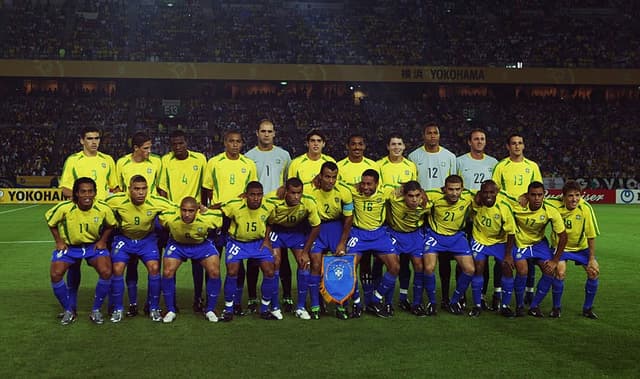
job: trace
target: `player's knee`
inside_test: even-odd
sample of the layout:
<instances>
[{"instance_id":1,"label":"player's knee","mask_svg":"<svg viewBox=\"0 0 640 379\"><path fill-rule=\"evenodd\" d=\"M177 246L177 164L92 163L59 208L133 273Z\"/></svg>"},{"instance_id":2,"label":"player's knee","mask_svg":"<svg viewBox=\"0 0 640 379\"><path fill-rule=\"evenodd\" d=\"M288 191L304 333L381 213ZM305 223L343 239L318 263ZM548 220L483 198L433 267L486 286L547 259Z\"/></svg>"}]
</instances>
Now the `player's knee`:
<instances>
[{"instance_id":1,"label":"player's knee","mask_svg":"<svg viewBox=\"0 0 640 379\"><path fill-rule=\"evenodd\" d=\"M148 273L153 276L153 275L157 275L159 272L160 266L159 268L159 263L156 261L147 264Z\"/></svg>"},{"instance_id":2,"label":"player's knee","mask_svg":"<svg viewBox=\"0 0 640 379\"><path fill-rule=\"evenodd\" d=\"M414 272L422 272L424 271L424 267L422 263L414 263Z\"/></svg>"},{"instance_id":3,"label":"player's knee","mask_svg":"<svg viewBox=\"0 0 640 379\"><path fill-rule=\"evenodd\" d=\"M311 273L314 275L319 275L321 271L321 266L320 262L311 262Z\"/></svg>"},{"instance_id":4,"label":"player's knee","mask_svg":"<svg viewBox=\"0 0 640 379\"><path fill-rule=\"evenodd\" d=\"M169 279L173 278L175 274L175 270L171 269L173 268L167 267L165 266L162 272L162 277L165 278Z\"/></svg>"}]
</instances>

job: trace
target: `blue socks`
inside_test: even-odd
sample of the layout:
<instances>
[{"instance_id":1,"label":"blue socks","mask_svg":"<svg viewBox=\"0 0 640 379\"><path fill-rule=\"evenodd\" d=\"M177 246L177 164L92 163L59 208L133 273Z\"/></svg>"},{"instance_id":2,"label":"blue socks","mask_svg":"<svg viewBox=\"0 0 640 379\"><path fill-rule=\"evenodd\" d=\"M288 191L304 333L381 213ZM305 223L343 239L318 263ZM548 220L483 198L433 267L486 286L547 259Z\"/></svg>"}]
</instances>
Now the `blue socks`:
<instances>
[{"instance_id":1,"label":"blue socks","mask_svg":"<svg viewBox=\"0 0 640 379\"><path fill-rule=\"evenodd\" d=\"M124 280L122 275L113 275L111 279L111 295L112 299L111 299L114 310L123 310Z\"/></svg>"},{"instance_id":2,"label":"blue socks","mask_svg":"<svg viewBox=\"0 0 640 379\"><path fill-rule=\"evenodd\" d=\"M517 274L516 275L514 282L514 289L516 297L516 306L519 307L523 307L524 305L524 293L527 280L527 276L521 276Z\"/></svg>"},{"instance_id":3,"label":"blue socks","mask_svg":"<svg viewBox=\"0 0 640 379\"><path fill-rule=\"evenodd\" d=\"M233 276L227 275L225 279L224 288L224 298L225 308L224 308L226 312L233 312L234 299L236 295L237 289L238 279L237 281L237 276Z\"/></svg>"},{"instance_id":4,"label":"blue socks","mask_svg":"<svg viewBox=\"0 0 640 379\"><path fill-rule=\"evenodd\" d=\"M63 280L58 281L60 282L52 283L51 284L54 294L65 311L74 311L70 308L69 297L69 292L67 286Z\"/></svg>"},{"instance_id":5,"label":"blue socks","mask_svg":"<svg viewBox=\"0 0 640 379\"><path fill-rule=\"evenodd\" d=\"M585 286L585 299L583 309L588 309L592 308L594 300L598 287L599 283L599 279L587 279Z\"/></svg>"},{"instance_id":6,"label":"blue socks","mask_svg":"<svg viewBox=\"0 0 640 379\"><path fill-rule=\"evenodd\" d=\"M415 306L422 304L424 285L424 279L425 275L424 272L414 272L413 295L413 300L412 304Z\"/></svg>"},{"instance_id":7,"label":"blue socks","mask_svg":"<svg viewBox=\"0 0 640 379\"><path fill-rule=\"evenodd\" d=\"M280 274L279 270L275 270L274 275L274 284L272 288L273 292L272 291L271 302L271 308L274 310L280 309L279 290Z\"/></svg>"},{"instance_id":8,"label":"blue socks","mask_svg":"<svg viewBox=\"0 0 640 379\"><path fill-rule=\"evenodd\" d=\"M550 289L553 282L553 277L545 274L543 274L538 283L537 289L534 297L531 303L530 308L534 308L538 307Z\"/></svg>"},{"instance_id":9,"label":"blue socks","mask_svg":"<svg viewBox=\"0 0 640 379\"><path fill-rule=\"evenodd\" d=\"M148 300L150 304L150 309L152 310L161 308L159 306L161 286L161 278L159 273L155 275L148 275Z\"/></svg>"},{"instance_id":10,"label":"blue socks","mask_svg":"<svg viewBox=\"0 0 640 379\"><path fill-rule=\"evenodd\" d=\"M111 287L111 278L105 279L99 278L96 286L94 298L93 310L99 310L102 306L105 297L107 297L110 291Z\"/></svg>"},{"instance_id":11,"label":"blue socks","mask_svg":"<svg viewBox=\"0 0 640 379\"><path fill-rule=\"evenodd\" d=\"M473 302L476 307L480 307L482 300L482 290L484 283L484 277L482 273L478 275L474 275L471 281L472 293Z\"/></svg>"},{"instance_id":12,"label":"blue socks","mask_svg":"<svg viewBox=\"0 0 640 379\"><path fill-rule=\"evenodd\" d=\"M162 293L164 294L165 305L166 305L168 311L172 312L176 312L175 303L175 293L176 285L174 277L170 278L162 277L161 282Z\"/></svg>"},{"instance_id":13,"label":"blue socks","mask_svg":"<svg viewBox=\"0 0 640 379\"><path fill-rule=\"evenodd\" d=\"M553 278L552 289L552 294L553 308L561 308L561 301L563 293L564 287L564 281L560 279L556 278Z\"/></svg>"},{"instance_id":14,"label":"blue socks","mask_svg":"<svg viewBox=\"0 0 640 379\"><path fill-rule=\"evenodd\" d=\"M263 276L263 281L261 287L261 292L262 296L260 309L261 313L268 311L269 305L271 304L274 291L274 287L277 292L277 282L275 277L268 278Z\"/></svg>"},{"instance_id":15,"label":"blue socks","mask_svg":"<svg viewBox=\"0 0 640 379\"><path fill-rule=\"evenodd\" d=\"M501 304L502 308L509 307L511 301L512 295L514 288L514 277L506 277L504 274L501 279L502 295Z\"/></svg>"},{"instance_id":16,"label":"blue socks","mask_svg":"<svg viewBox=\"0 0 640 379\"><path fill-rule=\"evenodd\" d=\"M473 276L466 273L462 272L458 278L456 288L451 299L451 304L457 303L460 299L465 293L468 287L472 280Z\"/></svg>"},{"instance_id":17,"label":"blue socks","mask_svg":"<svg viewBox=\"0 0 640 379\"><path fill-rule=\"evenodd\" d=\"M219 278L211 278L207 277L206 285L207 301L207 305L205 313L209 311L213 311L215 308L222 284L221 279Z\"/></svg>"},{"instance_id":18,"label":"blue socks","mask_svg":"<svg viewBox=\"0 0 640 379\"><path fill-rule=\"evenodd\" d=\"M305 270L297 269L297 288L298 294L297 309L301 309L305 307L308 290L309 277L310 275L309 271Z\"/></svg>"},{"instance_id":19,"label":"blue socks","mask_svg":"<svg viewBox=\"0 0 640 379\"><path fill-rule=\"evenodd\" d=\"M433 304L437 304L436 295L436 280L435 275L434 273L428 274L424 273L424 287L428 296L429 302L429 303Z\"/></svg>"},{"instance_id":20,"label":"blue socks","mask_svg":"<svg viewBox=\"0 0 640 379\"><path fill-rule=\"evenodd\" d=\"M310 297L311 307L313 309L320 306L320 291L319 287L321 280L321 275L309 275L308 289Z\"/></svg>"}]
</instances>

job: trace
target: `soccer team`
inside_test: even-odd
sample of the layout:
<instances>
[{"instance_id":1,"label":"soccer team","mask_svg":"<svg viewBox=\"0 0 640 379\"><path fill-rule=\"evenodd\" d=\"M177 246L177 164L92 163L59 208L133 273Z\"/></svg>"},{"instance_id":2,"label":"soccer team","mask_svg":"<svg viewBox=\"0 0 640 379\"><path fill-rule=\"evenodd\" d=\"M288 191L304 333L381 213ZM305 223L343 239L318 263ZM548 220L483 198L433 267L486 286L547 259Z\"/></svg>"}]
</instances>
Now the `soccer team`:
<instances>
[{"instance_id":1,"label":"soccer team","mask_svg":"<svg viewBox=\"0 0 640 379\"><path fill-rule=\"evenodd\" d=\"M208 160L203 154L188 149L186 134L178 130L170 135L171 152L160 158L151 154L152 139L140 131L131 138L132 152L116 161L99 150L100 130L85 127L79 136L83 149L67 158L59 185L68 199L51 208L45 216L56 245L51 258L51 286L62 308L61 322L64 326L76 321L81 259L96 269L99 276L90 318L95 324L103 324L102 306L107 297L111 323L138 315L137 266L140 259L148 270L148 289L143 311L155 322L172 323L177 317L175 274L183 261L191 259L194 285L193 309L211 322L231 321L234 317L256 312L265 320L281 320L288 311L303 320L318 319L326 307L320 297L322 254L354 255L362 288L357 283L349 304L336 305L335 314L338 319L360 318L364 311L385 318L394 315L393 296L399 279L399 308L420 317L437 315L435 267L438 262L442 297L441 308L458 315L465 313L467 287L473 288L469 316L478 317L484 309L496 311L507 317L545 316L538 306L550 289L554 298L550 317L560 317L567 259L583 266L587 274L583 315L594 320L593 303L598 285L599 266L595 258L595 237L600 233L592 207L581 198L581 187L574 181L565 182L562 199L545 200L541 174L537 164L524 156L524 140L518 133L509 136L506 146L510 155L499 162L485 153L486 133L476 128L468 135L469 152L458 157L440 145L440 131L436 122L423 125L424 144L405 157L402 135L392 133L387 142L388 155L377 162L365 157L365 136L355 133L346 142L348 157L338 162L322 152L327 139L316 129L306 135L307 152L292 160L286 150L274 145L274 123L263 119L256 128L257 145L242 155L243 136L235 130L224 134L224 151ZM489 256L494 256L494 294L490 306L486 301ZM297 268L297 303L291 297L290 248ZM216 313L215 308L223 285L220 273L221 260L226 266L223 311ZM450 296L451 259L457 261L456 287ZM246 311L241 307L246 278L249 298ZM534 292L535 265L539 266L543 273ZM413 269L413 298L408 298L412 265ZM124 300L125 284L130 304L125 314ZM257 286L260 270L263 275L259 300ZM166 312L160 310L160 296L164 297ZM545 236L547 224L551 224L550 241ZM515 291L515 312L511 308L511 297Z\"/></svg>"}]
</instances>

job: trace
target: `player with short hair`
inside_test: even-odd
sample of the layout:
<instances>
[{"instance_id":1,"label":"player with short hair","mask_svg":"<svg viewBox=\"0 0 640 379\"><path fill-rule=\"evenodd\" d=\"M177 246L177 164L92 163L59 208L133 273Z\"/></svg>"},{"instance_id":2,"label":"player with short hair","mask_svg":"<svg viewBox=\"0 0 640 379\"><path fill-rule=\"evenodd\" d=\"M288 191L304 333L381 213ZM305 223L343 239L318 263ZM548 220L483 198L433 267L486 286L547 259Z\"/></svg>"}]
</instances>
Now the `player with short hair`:
<instances>
[{"instance_id":1,"label":"player with short hair","mask_svg":"<svg viewBox=\"0 0 640 379\"><path fill-rule=\"evenodd\" d=\"M505 255L511 255L514 244L515 223L509 203L500 197L497 184L493 180L489 179L481 183L480 190L476 195L472 207L473 211L472 222L472 238L470 243L475 265L475 273L471 283L474 306L468 315L475 317L480 315L482 308L482 292L485 278L483 275L488 257L492 255L502 268ZM509 270L506 276L501 278L500 289L505 280L513 281ZM496 304L495 309L499 308L501 304Z\"/></svg>"},{"instance_id":2,"label":"player with short hair","mask_svg":"<svg viewBox=\"0 0 640 379\"><path fill-rule=\"evenodd\" d=\"M379 173L373 169L366 169L361 176L361 181L352 191L354 210L353 225L347 247L347 252L356 255L355 264L359 265L364 251L371 251L383 262L387 269L375 290L372 282L363 282L363 288L367 304L367 310L379 317L385 318L393 315L392 301L395 284L399 270L399 259L387 227L385 226L386 212L386 203L393 193L393 189L382 190L379 186ZM360 317L362 308L358 286L353 295L354 300L352 317Z\"/></svg>"},{"instance_id":3,"label":"player with short hair","mask_svg":"<svg viewBox=\"0 0 640 379\"><path fill-rule=\"evenodd\" d=\"M79 139L82 146L82 151L72 154L65 160L59 184L65 198L71 199L73 195L72 189L75 182L78 178L84 177L88 177L95 181L97 189L96 196L96 200L103 200L108 197L110 191L115 192L119 191L116 168L113 158L109 155L99 151L101 136L100 130L94 126L88 126L81 129ZM77 301L77 295L81 278L80 263L70 266L67 272L67 284L69 291L70 303L75 312Z\"/></svg>"},{"instance_id":4,"label":"player with short hair","mask_svg":"<svg viewBox=\"0 0 640 379\"><path fill-rule=\"evenodd\" d=\"M257 180L257 170L255 162L242 154L243 140L241 133L235 129L224 133L224 152L212 157L207 163L203 181L202 204L210 204L225 203L230 200L238 198L245 190L247 184L251 181ZM245 270L244 265L240 263L238 274L238 281L237 292L235 296L235 315L243 315L241 303L244 285ZM217 235L213 237L216 247L220 252L226 244L226 234L229 224L229 220L225 218L223 227L217 230Z\"/></svg>"},{"instance_id":5,"label":"player with short hair","mask_svg":"<svg viewBox=\"0 0 640 379\"><path fill-rule=\"evenodd\" d=\"M366 149L366 143L363 135L355 133L349 136L347 141L346 148L349 155L337 163L339 171L339 176L338 180L346 185L353 186L357 184L361 181L361 176L364 171L368 169L372 169L380 172L378 163L364 156L364 153Z\"/></svg>"},{"instance_id":6,"label":"player with short hair","mask_svg":"<svg viewBox=\"0 0 640 379\"><path fill-rule=\"evenodd\" d=\"M148 270L149 304L151 321L157 322L162 320L159 303L161 280L159 269L160 254L158 249L157 238L154 228L156 216L168 211L175 211L176 206L165 198L150 193L146 178L141 175L133 175L126 187L128 192L120 192L106 199L106 203L114 211L119 222L118 232L113 239L111 256L112 266L111 294L113 308L111 321L115 323L122 321L123 311L124 281L122 275L127 264L132 258L141 259ZM130 304L136 304L136 300L132 300Z\"/></svg>"},{"instance_id":7,"label":"player with short hair","mask_svg":"<svg viewBox=\"0 0 640 379\"><path fill-rule=\"evenodd\" d=\"M513 133L507 137L506 147L509 153L509 156L499 161L494 168L492 179L497 183L501 190L505 192L510 196L516 198L528 191L528 185L534 181L542 182L542 176L539 167L537 163L525 157L524 154L525 146L523 136L518 133ZM535 277L535 265L532 261L528 261L528 276L526 286L526 291L525 302L529 304L533 296Z\"/></svg>"},{"instance_id":8,"label":"player with short hair","mask_svg":"<svg viewBox=\"0 0 640 379\"><path fill-rule=\"evenodd\" d=\"M447 176L443 187L439 190L430 190L426 191L430 204L429 223L431 227L427 231L424 263L425 279L425 289L429 298L426 310L427 315L436 315L436 294L434 270L438 254L451 253L461 268L461 274L457 281L456 289L448 305L449 312L458 315L462 314L463 308L459 301L466 291L472 279L474 272L474 265L468 241L464 232L465 226L473 199L473 194L464 188L463 179L456 174Z\"/></svg>"},{"instance_id":9,"label":"player with short hair","mask_svg":"<svg viewBox=\"0 0 640 379\"><path fill-rule=\"evenodd\" d=\"M448 176L457 173L456 157L452 152L440 145L440 131L437 122L428 122L423 127L423 145L418 148L409 154L409 159L416 164L418 176L418 180L424 190L434 189L439 190L444 187L445 180ZM438 267L440 278L443 297L443 307L449 305L449 292L451 272L450 261L454 259L454 255L447 253L442 253L438 255Z\"/></svg>"},{"instance_id":10,"label":"player with short hair","mask_svg":"<svg viewBox=\"0 0 640 379\"><path fill-rule=\"evenodd\" d=\"M181 130L174 130L169 137L171 151L162 157L162 166L158 188L159 194L167 198L173 203L178 204L186 197L200 198L204 171L207 161L205 155L199 152L189 150L185 133ZM193 260L191 261L194 290L193 310L200 313L204 307L202 298L204 277L204 272L200 263ZM166 232L162 239L167 239Z\"/></svg>"},{"instance_id":11,"label":"player with short hair","mask_svg":"<svg viewBox=\"0 0 640 379\"><path fill-rule=\"evenodd\" d=\"M326 144L326 136L318 130L313 129L307 133L306 138L307 153L301 155L293 159L289 165L287 178L291 178L295 177L301 180L305 189L306 193L310 193L313 188L312 181L318 174L323 163L329 161L336 163L335 159L328 155L321 153Z\"/></svg>"},{"instance_id":12,"label":"player with short hair","mask_svg":"<svg viewBox=\"0 0 640 379\"><path fill-rule=\"evenodd\" d=\"M585 287L585 299L583 305L583 316L592 319L598 319L597 315L593 311L593 303L597 290L599 282L598 278L600 270L595 254L595 239L599 234L599 229L596 217L592 207L581 196L582 189L578 182L572 180L565 183L562 190L562 199L550 199L549 203L555 205L563 219L568 239L565 249L556 268L556 275L553 280L552 289L553 307L549 317L558 318L561 314L561 299L564 288L564 281L566 273L566 262L570 260L581 265L585 269L587 276ZM554 247L558 246L559 236L555 233L551 233L551 243Z\"/></svg>"},{"instance_id":13,"label":"player with short hair","mask_svg":"<svg viewBox=\"0 0 640 379\"><path fill-rule=\"evenodd\" d=\"M287 177L287 170L291 160L289 152L278 146L274 145L274 139L276 135L274 123L266 118L260 121L256 130L257 144L244 155L252 160L256 163L258 180L264 186L264 193L269 193L283 185ZM248 307L249 312L257 311L258 302L257 297L257 286L259 270L259 265L252 260L248 260L247 269ZM291 279L289 275L288 283L290 288ZM285 264L289 265L288 258ZM290 266L287 271L291 273Z\"/></svg>"},{"instance_id":14,"label":"player with short hair","mask_svg":"<svg viewBox=\"0 0 640 379\"><path fill-rule=\"evenodd\" d=\"M180 213L174 212L165 212L160 217L160 222L171 234L165 250L163 258L162 290L167 311L163 319L163 323L171 323L176 319L175 296L176 284L174 278L176 271L184 260L191 259L200 263L205 269L207 276L206 282L207 304L203 314L209 322L217 322L218 318L214 311L221 286L219 253L211 241L207 239L208 231L214 229L222 227L222 216L220 212L211 210L204 213L199 212L200 207L195 198L186 196L180 203Z\"/></svg>"},{"instance_id":15,"label":"player with short hair","mask_svg":"<svg viewBox=\"0 0 640 379\"><path fill-rule=\"evenodd\" d=\"M429 210L425 194L418 181L412 180L403 184L395 190L394 194L389 200L389 211L387 219L389 227L389 231L394 243L396 250L401 256L406 255L411 259L414 268L413 301L407 310L418 317L422 317L427 315L422 303L424 284L423 256L425 247L425 239L423 229L425 217Z\"/></svg>"},{"instance_id":16,"label":"player with short hair","mask_svg":"<svg viewBox=\"0 0 640 379\"><path fill-rule=\"evenodd\" d=\"M152 141L150 136L143 132L136 132L131 139L132 152L120 158L116 163L116 167L119 186L122 191L127 191L131 179L138 174L145 178L148 188L148 192L152 194L156 193L158 183L161 170L161 158L155 155L151 154ZM132 255L127 263L126 280L127 288L130 302L127 316L134 316L138 314L137 303L138 263L138 255ZM114 282L112 279L112 287Z\"/></svg>"},{"instance_id":17,"label":"player with short hair","mask_svg":"<svg viewBox=\"0 0 640 379\"><path fill-rule=\"evenodd\" d=\"M250 181L247 186L243 199L233 199L222 205L222 213L231 220L226 248L226 258L227 274L224 285L225 307L221 319L223 321L232 321L234 313L234 299L237 289L237 273L243 259L254 259L258 261L264 277L261 289L262 296L260 310L261 318L269 320L278 319L275 315L269 312L269 308L276 284L274 258L270 238L270 228L266 222L272 212L272 208L262 201L264 193L262 184L256 181Z\"/></svg>"},{"instance_id":18,"label":"player with short hair","mask_svg":"<svg viewBox=\"0 0 640 379\"><path fill-rule=\"evenodd\" d=\"M380 174L380 182L383 187L397 188L410 181L417 180L417 172L416 165L411 161L404 157L405 146L403 138L400 134L394 133L389 136L387 144L388 155L377 161ZM409 263L411 259L411 255L400 253L400 260L399 283L400 284L399 295L399 304L401 309L408 311L412 311L412 305L407 299L409 284L411 280L411 271L409 267Z\"/></svg>"},{"instance_id":19,"label":"player with short hair","mask_svg":"<svg viewBox=\"0 0 640 379\"><path fill-rule=\"evenodd\" d=\"M95 269L99 276L95 291L94 301L90 317L91 321L97 324L102 324L104 320L100 309L103 303L104 298L108 295L111 281L111 263L107 246L107 242L117 222L113 211L104 203L96 199L97 187L94 179L82 177L75 180L72 189L72 200L62 201L47 211L45 215L48 226L55 241L55 249L52 255L50 270L51 283L54 294L63 308L61 325L67 325L75 321L77 305L71 302L70 292L63 280L64 275L71 265L78 264L84 259Z\"/></svg>"},{"instance_id":20,"label":"player with short hair","mask_svg":"<svg viewBox=\"0 0 640 379\"><path fill-rule=\"evenodd\" d=\"M337 182L339 170L335 162L325 162L321 167L318 181L319 187L314 188L311 194L316 200L319 215L321 222L319 235L315 240L310 252L311 270L309 281L309 289L311 304L311 319L318 319L320 312L320 286L322 270L322 253L330 251L339 256L344 255L346 251L346 243L350 234L353 218L353 203L351 191L346 185ZM349 318L344 306L337 306L336 311L336 317L343 320Z\"/></svg>"},{"instance_id":21,"label":"player with short hair","mask_svg":"<svg viewBox=\"0 0 640 379\"><path fill-rule=\"evenodd\" d=\"M510 198L516 226L515 245L511 256L506 255L504 261L509 268L508 273L510 278L513 269L516 268L517 274L512 287L510 282L503 282L503 296L501 312L506 318L515 316L508 309L512 291L516 293L516 317L524 316L524 295L528 269L527 259L531 259L542 268L543 274L538 284L537 290L530 306L529 314L540 318L542 314L538 306L550 288L553 281L553 274L562 255L567 242L567 235L562 217L554 207L544 201L544 185L540 182L534 181L529 184L526 196L527 205L523 206L517 203L517 199ZM545 234L546 226L551 223L553 232L558 233L558 244L554 251L550 247Z\"/></svg>"},{"instance_id":22,"label":"player with short hair","mask_svg":"<svg viewBox=\"0 0 640 379\"><path fill-rule=\"evenodd\" d=\"M304 186L300 178L292 177L285 182L285 189L283 198L279 197L275 191L269 194L266 201L274 209L268 220L276 237L273 243L275 259L276 278L278 273L281 255L287 254L287 249L291 249L296 259L297 265L297 284L298 296L297 307L294 313L296 317L306 320L312 319L305 307L309 284L309 267L310 263L309 252L320 231L320 218L318 214L317 205L314 198L303 193ZM283 318L279 308L278 287L276 286L272 300L272 313L279 319Z\"/></svg>"},{"instance_id":23,"label":"player with short hair","mask_svg":"<svg viewBox=\"0 0 640 379\"><path fill-rule=\"evenodd\" d=\"M469 152L456 158L457 170L457 174L462 177L466 188L473 191L479 191L482 183L492 178L493 169L498 162L495 158L485 153L486 142L486 133L483 129L475 128L469 132L467 140L470 150ZM494 256L494 267L493 271L494 275L494 294L492 300L492 309L498 310L502 290L501 285L501 272L502 266ZM487 308L484 298L487 291L489 276L489 270L487 265L482 264L483 274L482 302L483 307ZM472 234L473 221L467 224L467 235L470 239ZM476 274L478 274L477 270L478 266L476 264Z\"/></svg>"},{"instance_id":24,"label":"player with short hair","mask_svg":"<svg viewBox=\"0 0 640 379\"><path fill-rule=\"evenodd\" d=\"M336 162L334 158L322 152L326 144L326 138L324 134L318 130L312 129L307 134L305 138L307 148L307 152L293 159L289 165L287 177L290 178L296 177L300 179L304 186L305 193L309 193L313 190L314 186L312 182L319 172L323 163L328 162ZM288 258L288 254L281 254L281 260L279 264L278 274L282 283L283 293L283 307L286 312L293 312L294 305L291 296L291 280L292 276L290 264Z\"/></svg>"}]
</instances>

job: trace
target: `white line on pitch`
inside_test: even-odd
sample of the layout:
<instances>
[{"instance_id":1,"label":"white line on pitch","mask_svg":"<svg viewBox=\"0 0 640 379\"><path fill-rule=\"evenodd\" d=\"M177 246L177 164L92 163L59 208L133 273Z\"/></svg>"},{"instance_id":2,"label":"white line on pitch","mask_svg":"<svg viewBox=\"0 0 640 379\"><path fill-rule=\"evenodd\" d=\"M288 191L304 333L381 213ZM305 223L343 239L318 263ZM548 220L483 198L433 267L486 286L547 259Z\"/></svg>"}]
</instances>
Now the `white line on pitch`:
<instances>
[{"instance_id":1,"label":"white line on pitch","mask_svg":"<svg viewBox=\"0 0 640 379\"><path fill-rule=\"evenodd\" d=\"M3 214L15 212L25 210L31 208L36 207L40 204L35 204L22 208L13 209L11 210L1 211L0 214Z\"/></svg>"}]
</instances>

